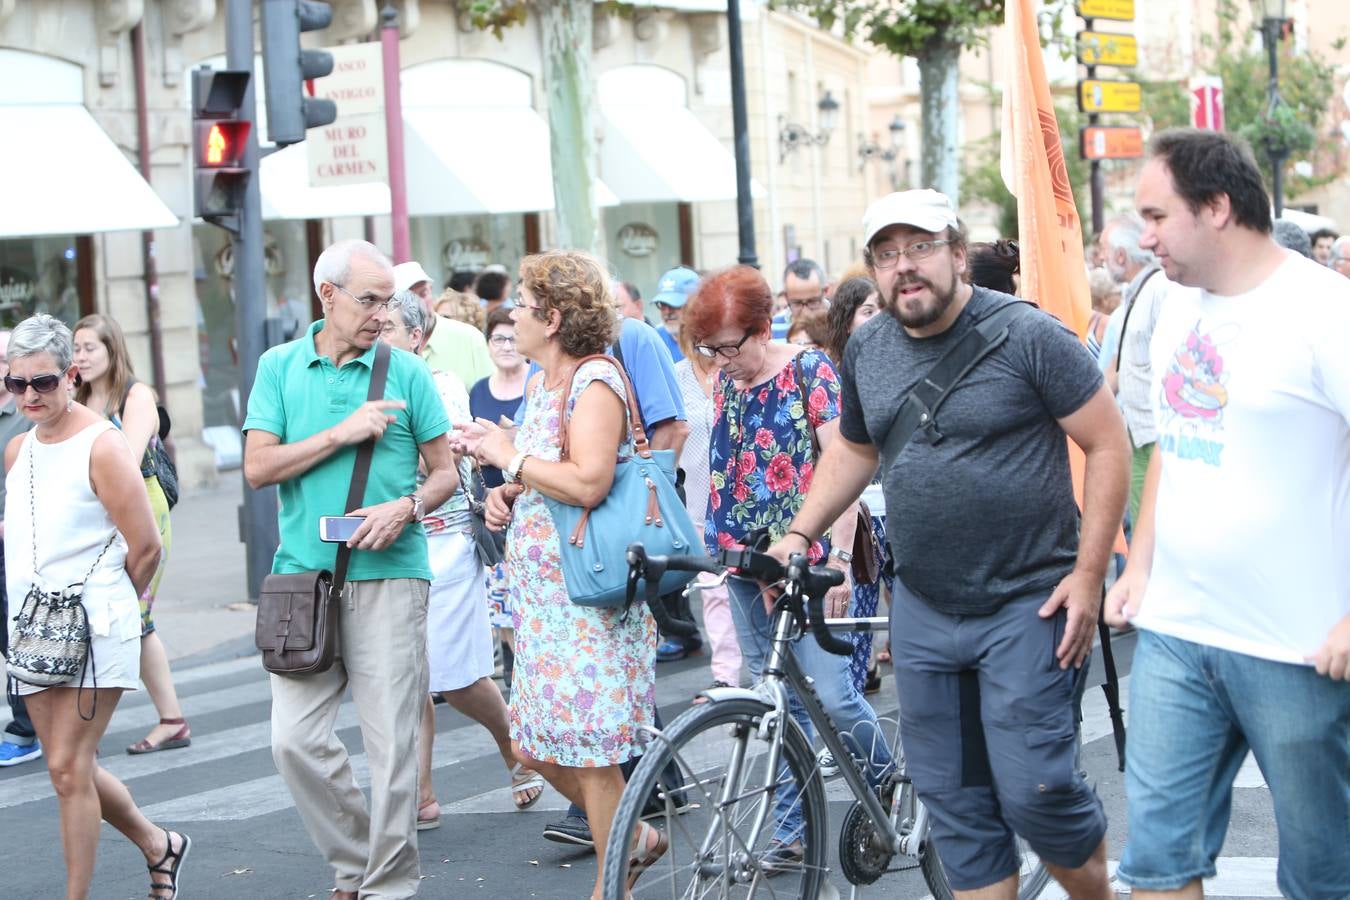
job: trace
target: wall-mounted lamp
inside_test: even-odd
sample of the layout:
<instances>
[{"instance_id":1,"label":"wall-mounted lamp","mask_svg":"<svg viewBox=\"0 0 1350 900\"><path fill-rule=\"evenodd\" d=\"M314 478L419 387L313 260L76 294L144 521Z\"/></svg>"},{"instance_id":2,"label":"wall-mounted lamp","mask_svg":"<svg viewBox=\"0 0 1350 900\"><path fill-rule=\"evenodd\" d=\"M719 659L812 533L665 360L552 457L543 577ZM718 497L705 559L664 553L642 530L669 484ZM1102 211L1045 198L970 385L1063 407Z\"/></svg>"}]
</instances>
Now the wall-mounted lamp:
<instances>
[{"instance_id":1,"label":"wall-mounted lamp","mask_svg":"<svg viewBox=\"0 0 1350 900\"><path fill-rule=\"evenodd\" d=\"M901 149L903 136L906 126L898 112L889 124L890 142L888 147L883 147L875 141L868 141L865 135L859 133L858 142L859 171L863 171L870 160L877 159L887 162L895 160Z\"/></svg>"},{"instance_id":2,"label":"wall-mounted lamp","mask_svg":"<svg viewBox=\"0 0 1350 900\"><path fill-rule=\"evenodd\" d=\"M821 146L826 144L837 123L840 105L828 90L817 104L818 112L819 131L813 134L806 126L791 122L783 115L778 116L780 153L780 163L784 162L788 155L802 146L810 144Z\"/></svg>"}]
</instances>

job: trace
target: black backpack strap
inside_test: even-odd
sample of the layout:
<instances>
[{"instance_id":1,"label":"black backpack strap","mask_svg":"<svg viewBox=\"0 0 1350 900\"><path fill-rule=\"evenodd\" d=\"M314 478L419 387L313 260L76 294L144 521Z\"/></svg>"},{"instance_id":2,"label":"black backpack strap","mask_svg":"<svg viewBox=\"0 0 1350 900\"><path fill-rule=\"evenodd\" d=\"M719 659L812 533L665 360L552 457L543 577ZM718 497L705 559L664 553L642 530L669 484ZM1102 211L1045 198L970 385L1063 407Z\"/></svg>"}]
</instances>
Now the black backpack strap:
<instances>
[{"instance_id":1,"label":"black backpack strap","mask_svg":"<svg viewBox=\"0 0 1350 900\"><path fill-rule=\"evenodd\" d=\"M1149 280L1162 269L1154 268L1145 277L1132 297L1123 318L1114 366L1117 373L1119 372L1121 363L1121 353L1124 343L1130 318L1138 300Z\"/></svg>"},{"instance_id":2,"label":"black backpack strap","mask_svg":"<svg viewBox=\"0 0 1350 900\"><path fill-rule=\"evenodd\" d=\"M358 448L344 514L362 506L375 443L371 438L363 442ZM367 402L383 399L391 351L389 344L381 341L376 344L376 352L367 397ZM344 587L351 551L345 541L338 544L331 591L335 595L340 595Z\"/></svg>"},{"instance_id":3,"label":"black backpack strap","mask_svg":"<svg viewBox=\"0 0 1350 900\"><path fill-rule=\"evenodd\" d=\"M1126 733L1123 709L1120 704L1120 692L1118 671L1115 664L1110 631L1105 619L1105 604L1104 601L1099 611L1098 625L1105 681L1101 686L1107 702L1118 759L1118 770L1123 772L1125 768Z\"/></svg>"},{"instance_id":4,"label":"black backpack strap","mask_svg":"<svg viewBox=\"0 0 1350 900\"><path fill-rule=\"evenodd\" d=\"M1036 307L1027 301L1015 300L1004 304L982 318L955 343L905 398L888 428L882 449L882 461L893 461L920 427L940 437L936 427L936 416L942 404L958 383L981 361L1007 340L1009 322L1016 316Z\"/></svg>"}]
</instances>

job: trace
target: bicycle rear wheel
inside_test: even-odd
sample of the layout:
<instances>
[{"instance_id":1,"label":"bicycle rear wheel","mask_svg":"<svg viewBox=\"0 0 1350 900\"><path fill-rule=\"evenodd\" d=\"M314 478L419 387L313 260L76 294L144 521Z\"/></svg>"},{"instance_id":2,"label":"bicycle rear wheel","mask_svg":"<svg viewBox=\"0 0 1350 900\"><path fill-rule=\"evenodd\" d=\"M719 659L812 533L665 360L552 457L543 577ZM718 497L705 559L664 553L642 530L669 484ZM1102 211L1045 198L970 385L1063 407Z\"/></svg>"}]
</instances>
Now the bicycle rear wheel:
<instances>
[{"instance_id":1,"label":"bicycle rear wheel","mask_svg":"<svg viewBox=\"0 0 1350 900\"><path fill-rule=\"evenodd\" d=\"M694 706L672 722L663 735L650 741L642 760L633 773L616 812L604 864L603 896L608 900L624 900L634 833L643 819L662 830L670 841L666 853L641 875L631 893L634 899L661 897L699 898L798 897L816 899L825 875L827 836L826 798L813 753L796 721L786 718L781 765L775 773L767 766L770 741L758 735L760 723L773 709L763 701L738 698ZM773 808L775 794L791 782L800 787L796 806L803 818L802 859L772 861L767 855L775 827ZM679 776L673 784L662 783L661 772L672 759Z\"/></svg>"},{"instance_id":2,"label":"bicycle rear wheel","mask_svg":"<svg viewBox=\"0 0 1350 900\"><path fill-rule=\"evenodd\" d=\"M1020 861L1019 874L1018 900L1033 900L1038 897L1050 881L1050 874L1038 857L1021 837L1016 837L1015 842ZM926 837L920 859L923 876L935 900L950 900L954 896L940 859L930 839Z\"/></svg>"}]
</instances>

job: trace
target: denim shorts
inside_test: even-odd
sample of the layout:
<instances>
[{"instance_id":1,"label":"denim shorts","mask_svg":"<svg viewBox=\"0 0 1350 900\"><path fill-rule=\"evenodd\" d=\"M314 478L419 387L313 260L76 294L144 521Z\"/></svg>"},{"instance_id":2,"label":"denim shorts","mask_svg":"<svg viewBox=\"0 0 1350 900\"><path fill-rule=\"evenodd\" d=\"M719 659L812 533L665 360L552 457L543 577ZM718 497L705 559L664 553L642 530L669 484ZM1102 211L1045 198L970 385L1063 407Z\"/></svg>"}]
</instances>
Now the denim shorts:
<instances>
[{"instance_id":1,"label":"denim shorts","mask_svg":"<svg viewBox=\"0 0 1350 900\"><path fill-rule=\"evenodd\" d=\"M901 737L913 783L932 816L934 842L952 888L965 891L989 886L1017 873L1019 865L1013 834L1022 836L1043 860L1072 870L1085 864L1104 838L1106 822L1103 806L1076 768L1076 701L1087 669L1061 669L1054 653L1064 634L1065 612L1044 620L1036 614L1049 592L1011 600L987 616L957 616L937 611L909 592L897 577L893 596L891 644L901 711Z\"/></svg>"},{"instance_id":2,"label":"denim shorts","mask_svg":"<svg viewBox=\"0 0 1350 900\"><path fill-rule=\"evenodd\" d=\"M1126 778L1129 828L1127 844L1117 873L1121 882L1142 889L1175 890L1197 879L1213 876L1229 823L1233 782L1249 748L1253 753L1273 796L1279 851L1277 882L1282 895L1297 900L1342 900L1350 896L1350 684L1319 676L1312 667L1270 661L1142 630L1132 664Z\"/></svg>"}]
</instances>

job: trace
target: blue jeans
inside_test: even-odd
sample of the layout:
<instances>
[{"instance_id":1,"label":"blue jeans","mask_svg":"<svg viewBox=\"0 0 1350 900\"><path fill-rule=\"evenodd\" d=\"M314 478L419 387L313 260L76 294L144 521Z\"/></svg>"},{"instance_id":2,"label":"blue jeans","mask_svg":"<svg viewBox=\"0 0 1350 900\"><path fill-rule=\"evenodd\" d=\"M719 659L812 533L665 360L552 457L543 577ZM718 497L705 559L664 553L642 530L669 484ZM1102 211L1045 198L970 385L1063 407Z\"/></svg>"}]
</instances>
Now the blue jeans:
<instances>
[{"instance_id":1,"label":"blue jeans","mask_svg":"<svg viewBox=\"0 0 1350 900\"><path fill-rule=\"evenodd\" d=\"M824 708L842 734L846 744L855 757L866 762L865 770L873 784L877 784L892 762L889 745L877 722L875 712L854 685L850 672L850 657L833 655L821 649L813 637L808 635L794 645L793 652L805 673L814 680L814 688ZM769 649L772 625L760 594L761 590L756 582L731 576L727 581L731 610L743 658L755 681L759 681ZM775 802L775 840L790 844L802 837L803 827L795 780L786 779L787 788L778 792ZM809 740L814 741L814 731L805 711L794 691L788 690L791 715L800 724Z\"/></svg>"},{"instance_id":2,"label":"blue jeans","mask_svg":"<svg viewBox=\"0 0 1350 900\"><path fill-rule=\"evenodd\" d=\"M12 720L6 727L0 739L20 746L29 746L36 741L36 731L28 716L24 700L16 693L11 694L7 688L6 693L12 716ZM7 652L9 615L5 582L4 552L3 538L0 538L0 654Z\"/></svg>"},{"instance_id":3,"label":"blue jeans","mask_svg":"<svg viewBox=\"0 0 1350 900\"><path fill-rule=\"evenodd\" d=\"M1350 897L1350 685L1317 675L1311 667L1269 661L1143 630L1133 660L1126 779L1129 818L1128 839L1119 870L1120 880L1139 889L1171 890L1214 874L1230 818L1233 781L1250 747L1273 796L1279 851L1277 882L1282 895L1299 900Z\"/></svg>"}]
</instances>

